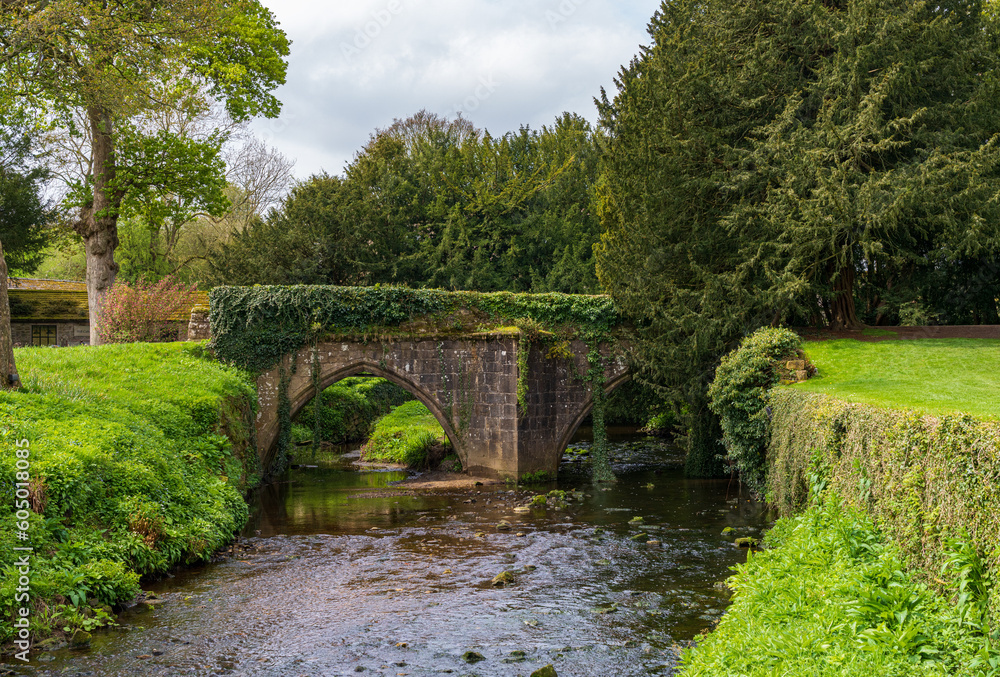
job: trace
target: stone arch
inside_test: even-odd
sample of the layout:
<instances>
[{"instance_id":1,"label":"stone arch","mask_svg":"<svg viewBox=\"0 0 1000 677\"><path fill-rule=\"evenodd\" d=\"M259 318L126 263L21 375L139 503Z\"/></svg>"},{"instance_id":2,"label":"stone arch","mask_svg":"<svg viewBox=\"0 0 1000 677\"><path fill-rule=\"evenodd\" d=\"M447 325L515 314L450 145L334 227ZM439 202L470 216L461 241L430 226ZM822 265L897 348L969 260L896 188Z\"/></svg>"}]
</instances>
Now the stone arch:
<instances>
[{"instance_id":1,"label":"stone arch","mask_svg":"<svg viewBox=\"0 0 1000 677\"><path fill-rule=\"evenodd\" d=\"M292 416L317 394L311 374L314 362L318 365L318 386L322 389L342 378L362 372L378 375L406 389L427 407L438 420L467 471L478 476L505 478L539 471L556 472L565 445L593 406L588 385L577 376L589 369L587 346L580 340L571 344L575 363L548 358L542 350L530 348L525 402L519 399L521 345L518 336L506 333L478 333L459 337L423 336L403 337L379 343L347 338L323 342L288 353L281 362L257 377L258 407L255 429L262 468L270 468L277 450L282 407L287 405ZM605 365L606 387L609 393L622 384L627 367L623 359L613 359Z\"/></svg>"},{"instance_id":2,"label":"stone arch","mask_svg":"<svg viewBox=\"0 0 1000 677\"><path fill-rule=\"evenodd\" d=\"M432 413L443 429L457 455L464 465L467 460L466 451L460 443L452 424L448 419L436 398L417 383L387 366L371 360L356 360L347 365L327 365L327 369L321 370L318 391L313 385L311 380L294 392L288 392L290 404L290 417L294 418L297 413L321 392L338 381L360 373L367 373L383 378L408 391ZM311 369L311 365L305 365L304 369Z\"/></svg>"},{"instance_id":3,"label":"stone arch","mask_svg":"<svg viewBox=\"0 0 1000 677\"><path fill-rule=\"evenodd\" d=\"M588 393L586 400L583 403L576 416L569 425L563 435L559 442L559 459L561 459L570 441L584 421L592 412L594 404L592 394ZM624 372L604 384L605 395L609 395L624 384L632 379L632 374L628 372Z\"/></svg>"}]
</instances>

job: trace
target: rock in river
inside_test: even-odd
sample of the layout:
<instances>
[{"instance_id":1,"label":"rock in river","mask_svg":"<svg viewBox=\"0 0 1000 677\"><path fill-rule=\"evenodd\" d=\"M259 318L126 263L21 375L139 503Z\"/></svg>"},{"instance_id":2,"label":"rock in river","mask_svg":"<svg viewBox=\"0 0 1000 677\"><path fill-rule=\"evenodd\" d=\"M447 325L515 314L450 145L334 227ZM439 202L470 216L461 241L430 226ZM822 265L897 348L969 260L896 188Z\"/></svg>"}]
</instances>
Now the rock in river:
<instances>
[{"instance_id":1,"label":"rock in river","mask_svg":"<svg viewBox=\"0 0 1000 677\"><path fill-rule=\"evenodd\" d=\"M477 652L473 651L466 651L462 656L462 660L469 664L474 664L481 661L485 660L485 656Z\"/></svg>"},{"instance_id":2,"label":"rock in river","mask_svg":"<svg viewBox=\"0 0 1000 677\"><path fill-rule=\"evenodd\" d=\"M507 585L511 585L515 583L515 577L513 573L509 571L503 571L495 576L492 580L492 585L496 587L506 587Z\"/></svg>"}]
</instances>

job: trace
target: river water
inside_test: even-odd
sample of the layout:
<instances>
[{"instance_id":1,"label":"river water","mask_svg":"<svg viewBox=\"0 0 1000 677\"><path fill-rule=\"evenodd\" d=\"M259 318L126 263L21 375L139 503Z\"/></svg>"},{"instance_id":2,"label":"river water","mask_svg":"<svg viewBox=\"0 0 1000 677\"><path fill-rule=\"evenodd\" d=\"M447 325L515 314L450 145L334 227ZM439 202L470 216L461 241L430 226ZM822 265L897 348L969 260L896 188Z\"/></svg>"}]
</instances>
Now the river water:
<instances>
[{"instance_id":1,"label":"river water","mask_svg":"<svg viewBox=\"0 0 1000 677\"><path fill-rule=\"evenodd\" d=\"M31 667L15 668L14 674L61 675L257 675L278 677L334 675L527 675L550 662L561 676L671 675L680 649L718 620L729 600L721 581L746 554L732 545L735 536L759 536L770 520L761 505L737 496L738 488L726 480L684 480L680 451L654 438L610 432L618 484L597 488L589 482L586 467L571 450L561 468L558 484L524 487L489 485L466 489L416 491L393 486L407 476L400 472L357 472L334 458L297 469L258 494L256 511L233 555L146 587L160 597L155 606L141 605L123 614L120 629L96 633L90 648L39 654ZM531 496L559 489L569 500L523 511ZM507 570L515 577L512 585L494 587L490 580ZM572 448L586 449L586 430Z\"/></svg>"}]
</instances>

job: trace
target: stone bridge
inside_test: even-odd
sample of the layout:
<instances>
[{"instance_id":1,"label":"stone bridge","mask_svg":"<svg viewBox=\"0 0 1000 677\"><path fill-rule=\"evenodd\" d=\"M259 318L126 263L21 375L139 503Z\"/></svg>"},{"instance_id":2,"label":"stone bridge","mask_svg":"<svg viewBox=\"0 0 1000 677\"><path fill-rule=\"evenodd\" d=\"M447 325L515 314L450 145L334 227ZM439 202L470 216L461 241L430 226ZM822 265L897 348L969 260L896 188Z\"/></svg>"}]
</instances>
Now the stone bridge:
<instances>
[{"instance_id":1,"label":"stone bridge","mask_svg":"<svg viewBox=\"0 0 1000 677\"><path fill-rule=\"evenodd\" d=\"M278 365L258 377L259 406L256 427L262 467L270 467L278 447L282 371L288 380L287 391L292 417L318 393L314 380L314 356L319 391L347 376L365 373L383 377L409 391L433 413L444 429L465 469L473 474L494 477L519 477L525 473L541 471L555 473L566 445L594 405L591 385L579 377L588 373L588 348L581 340L568 343L573 356L550 356L545 345L532 344L528 349L525 410L518 412L519 353L522 349L518 333L495 332L443 339L418 337L394 339L386 343L355 341L332 341L302 348L296 355L286 355ZM605 390L609 393L630 378L623 358L610 354L603 347Z\"/></svg>"}]
</instances>

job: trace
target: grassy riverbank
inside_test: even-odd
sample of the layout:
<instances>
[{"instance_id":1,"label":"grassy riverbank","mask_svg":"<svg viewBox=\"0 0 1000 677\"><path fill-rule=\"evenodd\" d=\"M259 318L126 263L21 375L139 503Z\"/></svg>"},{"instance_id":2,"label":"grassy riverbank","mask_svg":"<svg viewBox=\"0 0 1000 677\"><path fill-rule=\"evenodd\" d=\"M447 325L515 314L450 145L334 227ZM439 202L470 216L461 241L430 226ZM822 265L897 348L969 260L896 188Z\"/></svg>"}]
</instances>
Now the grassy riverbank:
<instances>
[{"instance_id":1,"label":"grassy riverbank","mask_svg":"<svg viewBox=\"0 0 1000 677\"><path fill-rule=\"evenodd\" d=\"M755 486L786 517L767 535L768 550L750 558L731 581L735 602L717 628L686 656L683 675L889 675L1000 675L1000 576L996 547L1000 434L998 401L1000 341L981 339L927 339L873 343L850 340L808 342L802 348L820 372L817 379L764 392L778 378L771 360L788 353L787 332L770 329L756 333L724 362L713 385L727 428L727 450L751 461L744 465L765 475ZM775 355L763 353L768 345L777 346Z\"/></svg>"},{"instance_id":2,"label":"grassy riverbank","mask_svg":"<svg viewBox=\"0 0 1000 677\"><path fill-rule=\"evenodd\" d=\"M1000 340L982 339L931 339L873 342L843 339L839 340L807 342L803 346L808 358L819 368L819 376L794 387L802 390L826 394L849 401L880 406L905 407L936 415L960 412L993 419L1000 418L1000 350Z\"/></svg>"},{"instance_id":3,"label":"grassy riverbank","mask_svg":"<svg viewBox=\"0 0 1000 677\"><path fill-rule=\"evenodd\" d=\"M956 604L931 590L908 570L898 549L877 530L863 513L844 507L830 495L819 505L814 505L798 516L782 519L766 536L767 550L750 556L728 583L735 592L734 603L715 629L684 655L681 677L796 675L852 677L893 677L963 675L990 675L990 661L1000 660L1000 653L989 650L983 631L982 581L974 570L962 567L962 553L957 550L949 576L969 593Z\"/></svg>"},{"instance_id":4,"label":"grassy riverbank","mask_svg":"<svg viewBox=\"0 0 1000 677\"><path fill-rule=\"evenodd\" d=\"M304 407L296 418L296 424L309 430L307 439L312 440L317 430L316 409L319 405L319 418L318 425L319 441L335 444L362 441L369 437L378 418L388 413L392 407L413 399L412 395L404 389L382 378L366 377L349 377L341 380L324 390L318 403L316 398Z\"/></svg>"},{"instance_id":5,"label":"grassy riverbank","mask_svg":"<svg viewBox=\"0 0 1000 677\"><path fill-rule=\"evenodd\" d=\"M362 458L367 461L404 464L416 468L426 467L435 461L434 456L435 451L446 453L451 447L440 424L425 406L418 401L411 401L393 408L390 413L378 420L369 440L362 449Z\"/></svg>"},{"instance_id":6,"label":"grassy riverbank","mask_svg":"<svg viewBox=\"0 0 1000 677\"><path fill-rule=\"evenodd\" d=\"M92 629L107 620L110 606L126 602L137 594L140 577L162 574L174 565L205 560L232 538L248 517L243 492L258 483L255 452L250 446L255 395L246 375L204 357L200 344L131 344L63 349L37 348L14 351L25 388L19 392L0 392L0 570L0 614L13 619L18 581L13 546L32 546L30 573L32 634L38 637L63 630ZM16 440L28 440L30 468L28 542L15 539ZM0 642L12 638L11 624L0 624Z\"/></svg>"}]
</instances>

